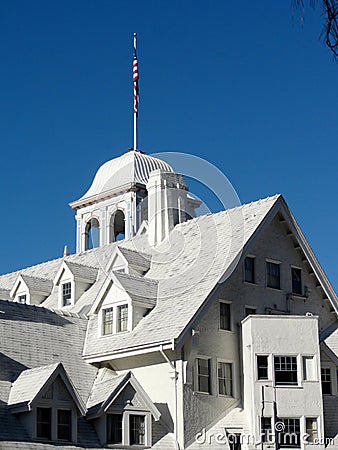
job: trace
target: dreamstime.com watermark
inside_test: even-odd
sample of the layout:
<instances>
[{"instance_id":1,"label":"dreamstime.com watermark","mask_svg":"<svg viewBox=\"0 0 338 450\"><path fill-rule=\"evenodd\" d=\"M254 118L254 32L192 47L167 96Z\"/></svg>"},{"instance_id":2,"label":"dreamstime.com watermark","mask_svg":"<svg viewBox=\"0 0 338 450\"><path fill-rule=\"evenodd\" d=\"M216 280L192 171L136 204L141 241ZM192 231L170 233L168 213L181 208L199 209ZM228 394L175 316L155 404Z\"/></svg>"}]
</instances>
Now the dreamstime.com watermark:
<instances>
[{"instance_id":1,"label":"dreamstime.com watermark","mask_svg":"<svg viewBox=\"0 0 338 450\"><path fill-rule=\"evenodd\" d=\"M306 433L286 432L285 429L285 424L282 422L276 422L275 427L275 433L273 430L269 430L257 436L252 434L240 433L232 433L224 429L224 432L212 433L203 428L201 432L197 433L195 437L195 443L202 445L213 445L226 446L229 448L238 448L239 445L244 445L257 446L263 444L270 446L274 446L278 448L283 447L302 447L309 444L316 445L332 446L335 445L334 439L325 437L321 438Z\"/></svg>"}]
</instances>

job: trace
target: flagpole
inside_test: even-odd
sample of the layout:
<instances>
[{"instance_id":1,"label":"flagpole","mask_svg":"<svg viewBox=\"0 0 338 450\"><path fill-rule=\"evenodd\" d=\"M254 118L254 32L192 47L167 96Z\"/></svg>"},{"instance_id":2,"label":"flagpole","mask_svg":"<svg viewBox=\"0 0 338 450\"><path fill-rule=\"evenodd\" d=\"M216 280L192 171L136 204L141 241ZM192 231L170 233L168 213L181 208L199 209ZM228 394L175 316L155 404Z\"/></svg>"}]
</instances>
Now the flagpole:
<instances>
[{"instance_id":1,"label":"flagpole","mask_svg":"<svg viewBox=\"0 0 338 450\"><path fill-rule=\"evenodd\" d=\"M134 107L134 144L133 146L134 150L137 150L137 126L138 104L138 63L136 53L137 37L137 33L134 33L134 50L133 71L133 85Z\"/></svg>"}]
</instances>

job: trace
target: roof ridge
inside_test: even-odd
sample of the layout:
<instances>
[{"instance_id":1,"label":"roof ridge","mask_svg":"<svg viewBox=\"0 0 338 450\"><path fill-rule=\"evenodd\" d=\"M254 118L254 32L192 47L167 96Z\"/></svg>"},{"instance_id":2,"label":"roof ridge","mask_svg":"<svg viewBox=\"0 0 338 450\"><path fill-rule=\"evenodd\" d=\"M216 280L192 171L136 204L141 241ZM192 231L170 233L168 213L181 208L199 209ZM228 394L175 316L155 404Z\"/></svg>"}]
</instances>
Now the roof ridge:
<instances>
[{"instance_id":1,"label":"roof ridge","mask_svg":"<svg viewBox=\"0 0 338 450\"><path fill-rule=\"evenodd\" d=\"M68 311L63 310L54 308L49 308L42 306L39 308L43 308L52 312L58 315L66 317L71 317L86 320L88 320L88 316L86 314L82 314L74 312Z\"/></svg>"}]
</instances>

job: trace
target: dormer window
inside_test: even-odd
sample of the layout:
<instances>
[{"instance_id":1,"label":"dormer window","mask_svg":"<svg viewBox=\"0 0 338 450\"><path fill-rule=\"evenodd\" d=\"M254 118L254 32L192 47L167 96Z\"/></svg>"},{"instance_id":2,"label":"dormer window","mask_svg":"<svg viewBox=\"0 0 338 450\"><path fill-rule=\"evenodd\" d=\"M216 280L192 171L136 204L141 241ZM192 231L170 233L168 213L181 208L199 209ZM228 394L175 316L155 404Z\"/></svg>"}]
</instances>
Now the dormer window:
<instances>
[{"instance_id":1,"label":"dormer window","mask_svg":"<svg viewBox=\"0 0 338 450\"><path fill-rule=\"evenodd\" d=\"M115 305L107 307L102 309L101 315L102 325L102 335L104 336L124 332L128 331L128 322L129 318L128 309L128 304L124 304L120 305Z\"/></svg>"},{"instance_id":2,"label":"dormer window","mask_svg":"<svg viewBox=\"0 0 338 450\"><path fill-rule=\"evenodd\" d=\"M72 289L71 282L67 282L62 284L62 302L63 306L66 306L71 305Z\"/></svg>"},{"instance_id":3,"label":"dormer window","mask_svg":"<svg viewBox=\"0 0 338 450\"><path fill-rule=\"evenodd\" d=\"M18 302L24 304L28 303L27 302L27 295L25 294L23 295L19 295L18 298Z\"/></svg>"},{"instance_id":4,"label":"dormer window","mask_svg":"<svg viewBox=\"0 0 338 450\"><path fill-rule=\"evenodd\" d=\"M112 307L110 308L106 308L102 310L102 314L103 318L102 322L103 324L103 335L109 335L113 333L113 319L114 315L113 312L114 308Z\"/></svg>"},{"instance_id":5,"label":"dormer window","mask_svg":"<svg viewBox=\"0 0 338 450\"><path fill-rule=\"evenodd\" d=\"M128 306L129 305L125 304L117 307L117 333L127 331L128 327Z\"/></svg>"}]
</instances>

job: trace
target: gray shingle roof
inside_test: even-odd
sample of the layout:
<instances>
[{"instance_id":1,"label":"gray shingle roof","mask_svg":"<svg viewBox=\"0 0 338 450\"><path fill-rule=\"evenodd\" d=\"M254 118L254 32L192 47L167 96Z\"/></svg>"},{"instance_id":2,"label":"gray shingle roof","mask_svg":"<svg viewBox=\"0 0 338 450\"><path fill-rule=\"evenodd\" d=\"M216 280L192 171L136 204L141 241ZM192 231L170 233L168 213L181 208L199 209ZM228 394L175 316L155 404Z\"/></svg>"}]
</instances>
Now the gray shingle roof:
<instances>
[{"instance_id":1,"label":"gray shingle roof","mask_svg":"<svg viewBox=\"0 0 338 450\"><path fill-rule=\"evenodd\" d=\"M133 276L119 272L114 272L114 275L122 286L132 299L134 301L140 303L156 305L158 285L158 280L150 280L150 279Z\"/></svg>"},{"instance_id":2,"label":"gray shingle roof","mask_svg":"<svg viewBox=\"0 0 338 450\"><path fill-rule=\"evenodd\" d=\"M22 372L12 385L11 391L9 396L8 405L13 405L21 403L28 403L34 400L37 395L59 365L59 363L56 363L45 366L37 367L32 369L28 369Z\"/></svg>"},{"instance_id":3,"label":"gray shingle roof","mask_svg":"<svg viewBox=\"0 0 338 450\"><path fill-rule=\"evenodd\" d=\"M119 245L119 249L125 258L128 262L129 265L143 268L145 272L146 271L149 270L151 263L151 255L140 252L123 247L122 245Z\"/></svg>"},{"instance_id":4,"label":"gray shingle roof","mask_svg":"<svg viewBox=\"0 0 338 450\"><path fill-rule=\"evenodd\" d=\"M98 271L98 267L93 267L68 261L66 261L66 263L75 278L80 278L94 282L96 279Z\"/></svg>"},{"instance_id":5,"label":"gray shingle roof","mask_svg":"<svg viewBox=\"0 0 338 450\"><path fill-rule=\"evenodd\" d=\"M89 398L86 405L89 413L93 413L94 410L98 410L101 406L108 398L110 396L124 383L127 378L129 378L130 373L128 373L116 376L104 381L95 382Z\"/></svg>"},{"instance_id":6,"label":"gray shingle roof","mask_svg":"<svg viewBox=\"0 0 338 450\"><path fill-rule=\"evenodd\" d=\"M30 276L25 274L21 274L23 280L26 284L29 289L29 290L36 291L48 294L51 292L53 285L52 281L47 279L36 277Z\"/></svg>"},{"instance_id":7,"label":"gray shingle roof","mask_svg":"<svg viewBox=\"0 0 338 450\"><path fill-rule=\"evenodd\" d=\"M139 323L129 334L105 336L104 340L98 338L98 320L97 316L90 317L84 351L86 357L123 351L143 345L154 345L158 343L169 342L179 337L187 325L197 313L219 281L225 280L232 272L245 245L261 224L263 220L278 200L279 195L215 214L205 215L176 226L170 236L170 246L166 243L155 249L149 247L147 236L140 236L124 242L124 246L147 253L152 253L152 261L151 268L144 277L159 281L157 304Z\"/></svg>"},{"instance_id":8,"label":"gray shingle roof","mask_svg":"<svg viewBox=\"0 0 338 450\"><path fill-rule=\"evenodd\" d=\"M25 447L15 443L21 441L30 440L21 422L7 409L11 386L23 371L43 366L51 366L50 370L61 361L73 384L85 404L97 374L97 369L83 361L81 356L88 320L81 318L62 316L42 307L30 306L8 301L0 301L0 363L0 448L14 449L19 448L29 449L42 448L40 444L29 444L25 442ZM100 447L98 439L90 424L79 420L79 427L82 431L79 435L79 445L96 448ZM37 384L41 384L49 369L45 368L40 374L37 368ZM25 394L25 400L33 395L34 386L32 390ZM11 443L5 446L6 441ZM18 398L19 393L13 397ZM34 372L26 372L27 375ZM51 444L50 448L54 448Z\"/></svg>"}]
</instances>

